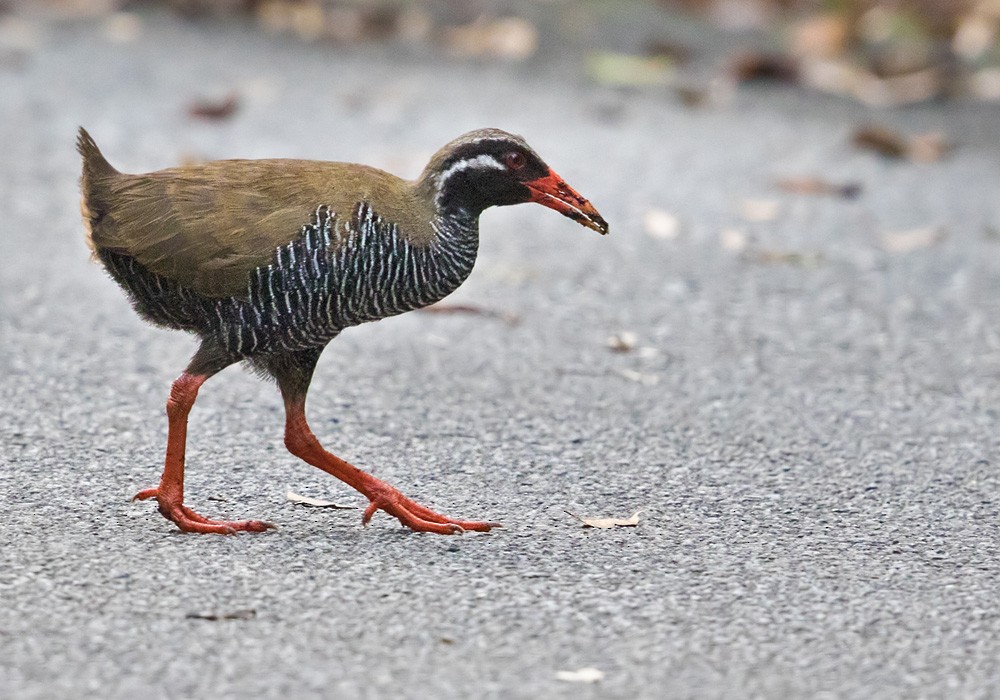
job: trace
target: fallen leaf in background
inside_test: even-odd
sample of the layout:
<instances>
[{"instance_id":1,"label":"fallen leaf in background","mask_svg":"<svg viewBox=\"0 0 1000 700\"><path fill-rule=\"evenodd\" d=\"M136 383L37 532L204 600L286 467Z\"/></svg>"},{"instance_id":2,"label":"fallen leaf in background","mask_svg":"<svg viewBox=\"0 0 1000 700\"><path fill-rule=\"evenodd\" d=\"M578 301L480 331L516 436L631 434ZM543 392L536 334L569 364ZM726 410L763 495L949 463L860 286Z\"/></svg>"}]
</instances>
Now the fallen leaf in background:
<instances>
[{"instance_id":1,"label":"fallen leaf in background","mask_svg":"<svg viewBox=\"0 0 1000 700\"><path fill-rule=\"evenodd\" d=\"M827 58L841 54L847 47L851 33L847 17L842 14L819 14L800 19L792 25L789 38L790 50L793 55Z\"/></svg>"},{"instance_id":2,"label":"fallen leaf in background","mask_svg":"<svg viewBox=\"0 0 1000 700\"><path fill-rule=\"evenodd\" d=\"M932 162L940 160L952 150L953 146L948 137L938 131L913 136L909 136L882 126L868 126L859 128L853 136L853 142L856 147L863 150L870 150L886 157L898 159L906 158L922 162Z\"/></svg>"},{"instance_id":3,"label":"fallen leaf in background","mask_svg":"<svg viewBox=\"0 0 1000 700\"><path fill-rule=\"evenodd\" d=\"M852 62L839 57L827 58L817 58L811 57L803 59L800 65L800 77L803 85L827 93L844 96L853 94L857 85L863 78L864 71L859 66Z\"/></svg>"},{"instance_id":4,"label":"fallen leaf in background","mask_svg":"<svg viewBox=\"0 0 1000 700\"><path fill-rule=\"evenodd\" d=\"M294 504L320 508L343 509L356 509L356 506L348 506L342 505L329 501L303 496L288 489L286 493L286 500Z\"/></svg>"},{"instance_id":5,"label":"fallen leaf in background","mask_svg":"<svg viewBox=\"0 0 1000 700\"><path fill-rule=\"evenodd\" d=\"M723 248L730 252L741 252L747 247L748 243L747 235L742 230L735 228L727 228L722 231L720 235L720 241Z\"/></svg>"},{"instance_id":6,"label":"fallen leaf in background","mask_svg":"<svg viewBox=\"0 0 1000 700\"><path fill-rule=\"evenodd\" d=\"M877 126L868 126L857 129L853 136L853 144L859 149L872 151L886 157L893 158L905 158L908 152L908 139L899 133L885 127Z\"/></svg>"},{"instance_id":7,"label":"fallen leaf in background","mask_svg":"<svg viewBox=\"0 0 1000 700\"><path fill-rule=\"evenodd\" d=\"M667 86L672 82L675 74L675 65L672 60L662 57L649 57L613 52L595 52L588 55L586 65L588 76L597 83L613 86L632 87Z\"/></svg>"},{"instance_id":8,"label":"fallen leaf in background","mask_svg":"<svg viewBox=\"0 0 1000 700\"><path fill-rule=\"evenodd\" d=\"M627 369L618 369L615 373L630 381L642 384L649 386L653 386L659 383L660 375L639 372L635 370Z\"/></svg>"},{"instance_id":9,"label":"fallen leaf in background","mask_svg":"<svg viewBox=\"0 0 1000 700\"><path fill-rule=\"evenodd\" d=\"M959 23L952 38L952 49L955 54L965 61L974 63L986 54L997 40L997 24L996 17L989 17L986 12L981 13L973 13L963 18ZM986 10L987 3L980 3Z\"/></svg>"},{"instance_id":10,"label":"fallen leaf in background","mask_svg":"<svg viewBox=\"0 0 1000 700\"><path fill-rule=\"evenodd\" d=\"M763 222L772 221L777 218L780 211L780 204L777 200L745 199L740 203L740 212L743 219L749 222Z\"/></svg>"},{"instance_id":11,"label":"fallen leaf in background","mask_svg":"<svg viewBox=\"0 0 1000 700\"><path fill-rule=\"evenodd\" d=\"M628 331L623 331L607 338L607 345L612 351L622 353L631 351L636 345L638 338L635 333Z\"/></svg>"},{"instance_id":12,"label":"fallen leaf in background","mask_svg":"<svg viewBox=\"0 0 1000 700\"><path fill-rule=\"evenodd\" d=\"M115 43L124 44L133 43L140 39L144 30L142 18L138 14L131 12L116 12L103 19L103 32L106 38Z\"/></svg>"},{"instance_id":13,"label":"fallen leaf in background","mask_svg":"<svg viewBox=\"0 0 1000 700\"><path fill-rule=\"evenodd\" d=\"M636 511L633 515L626 519L606 518L588 518L582 517L566 509L566 513L583 523L584 527L603 529L609 529L617 527L634 527L638 525L639 521L639 516L642 510Z\"/></svg>"},{"instance_id":14,"label":"fallen leaf in background","mask_svg":"<svg viewBox=\"0 0 1000 700\"><path fill-rule=\"evenodd\" d=\"M761 81L775 81L787 83L796 83L799 78L799 69L796 61L782 54L750 50L737 54L730 60L729 73L733 80L739 83Z\"/></svg>"},{"instance_id":15,"label":"fallen leaf in background","mask_svg":"<svg viewBox=\"0 0 1000 700\"><path fill-rule=\"evenodd\" d=\"M198 100L194 102L189 106L188 111L190 117L209 120L221 120L229 118L234 115L239 105L239 100L238 96L235 92L231 92L227 97L220 101Z\"/></svg>"},{"instance_id":16,"label":"fallen leaf in background","mask_svg":"<svg viewBox=\"0 0 1000 700\"><path fill-rule=\"evenodd\" d=\"M967 87L970 93L980 99L992 102L1000 102L1000 68L991 67L981 69L973 73L969 78L967 82Z\"/></svg>"},{"instance_id":17,"label":"fallen leaf in background","mask_svg":"<svg viewBox=\"0 0 1000 700\"><path fill-rule=\"evenodd\" d=\"M791 251L761 250L756 253L753 258L756 262L764 264L784 264L798 267L811 268L817 267L825 261L821 254L809 252L807 253Z\"/></svg>"},{"instance_id":18,"label":"fallen leaf in background","mask_svg":"<svg viewBox=\"0 0 1000 700\"><path fill-rule=\"evenodd\" d=\"M194 619L212 621L235 620L247 620L256 618L256 610L252 609L241 609L223 613L188 613L184 616L188 619Z\"/></svg>"},{"instance_id":19,"label":"fallen leaf in background","mask_svg":"<svg viewBox=\"0 0 1000 700\"><path fill-rule=\"evenodd\" d=\"M694 108L706 106L712 102L712 92L706 84L684 83L675 86L675 93L680 101L686 106Z\"/></svg>"},{"instance_id":20,"label":"fallen leaf in background","mask_svg":"<svg viewBox=\"0 0 1000 700\"><path fill-rule=\"evenodd\" d=\"M646 233L654 238L670 240L676 238L679 232L680 223L677 217L662 209L656 208L650 208L644 216L644 225Z\"/></svg>"},{"instance_id":21,"label":"fallen leaf in background","mask_svg":"<svg viewBox=\"0 0 1000 700\"><path fill-rule=\"evenodd\" d=\"M289 0L263 0L251 4L258 24L267 31L279 33L292 33L305 42L324 40L342 43L354 43L364 41L404 40L409 41L425 39L433 29L433 21L428 13L420 7L406 7L384 3L343 3Z\"/></svg>"},{"instance_id":22,"label":"fallen leaf in background","mask_svg":"<svg viewBox=\"0 0 1000 700\"><path fill-rule=\"evenodd\" d=\"M557 680L574 683L595 683L603 680L605 674L598 669L591 667L586 667L573 671L557 671L556 676Z\"/></svg>"},{"instance_id":23,"label":"fallen leaf in background","mask_svg":"<svg viewBox=\"0 0 1000 700\"><path fill-rule=\"evenodd\" d=\"M453 55L463 57L490 57L514 60L523 60L529 58L536 52L539 38L536 26L525 19L517 17L509 17L495 20L482 19L466 25L446 27L442 30L441 40L445 46Z\"/></svg>"},{"instance_id":24,"label":"fallen leaf in background","mask_svg":"<svg viewBox=\"0 0 1000 700\"><path fill-rule=\"evenodd\" d=\"M882 248L888 252L897 253L904 253L929 247L938 244L946 238L946 232L940 227L927 227L916 229L886 233L882 237Z\"/></svg>"},{"instance_id":25,"label":"fallen leaf in background","mask_svg":"<svg viewBox=\"0 0 1000 700\"><path fill-rule=\"evenodd\" d=\"M952 150L953 146L946 136L938 131L915 136L910 139L909 150L909 157L913 160L923 162L935 162L940 160Z\"/></svg>"},{"instance_id":26,"label":"fallen leaf in background","mask_svg":"<svg viewBox=\"0 0 1000 700\"><path fill-rule=\"evenodd\" d=\"M943 71L935 66L902 74L885 77L870 71L859 71L852 93L859 101L874 107L893 107L924 102L939 96L944 89L945 83Z\"/></svg>"},{"instance_id":27,"label":"fallen leaf in background","mask_svg":"<svg viewBox=\"0 0 1000 700\"><path fill-rule=\"evenodd\" d=\"M862 185L856 182L841 184L835 184L818 177L803 176L777 179L775 183L778 188L790 193L797 194L822 195L831 195L848 199L855 199L862 193Z\"/></svg>"},{"instance_id":28,"label":"fallen leaf in background","mask_svg":"<svg viewBox=\"0 0 1000 700\"><path fill-rule=\"evenodd\" d=\"M807 57L802 60L799 67L802 84L820 91L843 96L848 96L873 107L892 107L923 102L940 96L947 84L945 72L936 66L890 75L883 75L858 63L853 58L837 57Z\"/></svg>"},{"instance_id":29,"label":"fallen leaf in background","mask_svg":"<svg viewBox=\"0 0 1000 700\"><path fill-rule=\"evenodd\" d=\"M441 314L466 314L498 319L504 321L507 325L514 326L520 323L520 318L516 313L500 311L483 307L477 305L438 303L430 306L419 308L418 311L422 313Z\"/></svg>"}]
</instances>

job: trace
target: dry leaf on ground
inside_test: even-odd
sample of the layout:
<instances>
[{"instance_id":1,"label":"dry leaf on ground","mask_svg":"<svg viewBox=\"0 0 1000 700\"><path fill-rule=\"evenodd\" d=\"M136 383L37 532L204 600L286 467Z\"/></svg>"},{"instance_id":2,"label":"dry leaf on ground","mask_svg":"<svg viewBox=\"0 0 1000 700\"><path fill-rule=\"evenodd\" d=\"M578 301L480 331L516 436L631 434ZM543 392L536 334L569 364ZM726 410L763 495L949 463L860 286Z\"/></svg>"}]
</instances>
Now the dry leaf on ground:
<instances>
[{"instance_id":1,"label":"dry leaf on ground","mask_svg":"<svg viewBox=\"0 0 1000 700\"><path fill-rule=\"evenodd\" d=\"M792 55L826 58L836 56L844 52L849 43L851 30L846 16L832 13L826 13L805 17L795 22L790 28L789 47Z\"/></svg>"},{"instance_id":2,"label":"dry leaf on ground","mask_svg":"<svg viewBox=\"0 0 1000 700\"><path fill-rule=\"evenodd\" d=\"M561 681L575 683L595 683L604 679L605 674L598 669L591 667L586 667L571 671L557 671L556 678Z\"/></svg>"},{"instance_id":3,"label":"dry leaf on ground","mask_svg":"<svg viewBox=\"0 0 1000 700\"><path fill-rule=\"evenodd\" d=\"M342 505L329 501L303 496L290 490L286 492L286 500L294 504L320 508L343 509L356 509L356 506L348 506Z\"/></svg>"},{"instance_id":4,"label":"dry leaf on ground","mask_svg":"<svg viewBox=\"0 0 1000 700\"><path fill-rule=\"evenodd\" d=\"M765 222L772 221L777 218L780 211L780 203L774 200L754 199L744 199L740 205L740 212L743 219L750 222Z\"/></svg>"},{"instance_id":5,"label":"dry leaf on ground","mask_svg":"<svg viewBox=\"0 0 1000 700\"><path fill-rule=\"evenodd\" d=\"M799 77L799 69L796 61L782 54L753 51L747 51L733 57L730 62L729 73L733 80L738 83L767 80L791 83L797 82Z\"/></svg>"},{"instance_id":6,"label":"dry leaf on ground","mask_svg":"<svg viewBox=\"0 0 1000 700\"><path fill-rule=\"evenodd\" d=\"M967 87L970 93L980 99L992 102L1000 102L1000 67L987 67L974 72L969 78L967 82Z\"/></svg>"},{"instance_id":7,"label":"dry leaf on ground","mask_svg":"<svg viewBox=\"0 0 1000 700\"><path fill-rule=\"evenodd\" d=\"M631 87L668 86L673 80L675 75L675 62L661 56L648 57L614 52L594 52L587 56L587 72L590 78L596 82L605 85Z\"/></svg>"},{"instance_id":8,"label":"dry leaf on ground","mask_svg":"<svg viewBox=\"0 0 1000 700\"><path fill-rule=\"evenodd\" d=\"M519 17L508 17L495 20L481 20L465 25L443 28L442 41L452 54L461 57L492 57L513 60L523 60L532 56L537 49L539 39L537 27L527 20Z\"/></svg>"},{"instance_id":9,"label":"dry leaf on ground","mask_svg":"<svg viewBox=\"0 0 1000 700\"><path fill-rule=\"evenodd\" d=\"M144 29L143 19L137 14L132 12L117 12L108 16L104 21L103 31L106 38L114 43L125 44L133 43L141 39Z\"/></svg>"},{"instance_id":10,"label":"dry leaf on ground","mask_svg":"<svg viewBox=\"0 0 1000 700\"><path fill-rule=\"evenodd\" d=\"M466 314L499 319L505 322L507 325L514 326L520 323L520 318L517 314L510 312L506 312L474 305L466 304L439 304L423 307L417 310L424 313L441 314Z\"/></svg>"},{"instance_id":11,"label":"dry leaf on ground","mask_svg":"<svg viewBox=\"0 0 1000 700\"><path fill-rule=\"evenodd\" d=\"M952 150L952 144L946 136L938 131L914 136L910 139L908 155L913 160L923 162L935 162L940 160Z\"/></svg>"},{"instance_id":12,"label":"dry leaf on ground","mask_svg":"<svg viewBox=\"0 0 1000 700\"><path fill-rule=\"evenodd\" d=\"M188 619L194 619L212 621L235 620L247 620L256 618L256 609L241 609L223 613L188 613L184 616Z\"/></svg>"},{"instance_id":13,"label":"dry leaf on ground","mask_svg":"<svg viewBox=\"0 0 1000 700\"><path fill-rule=\"evenodd\" d=\"M584 527L604 529L609 529L617 527L634 527L638 525L639 521L639 516L642 510L636 511L633 515L626 519L608 518L588 518L582 517L570 511L566 510L565 512L583 523Z\"/></svg>"},{"instance_id":14,"label":"dry leaf on ground","mask_svg":"<svg viewBox=\"0 0 1000 700\"><path fill-rule=\"evenodd\" d=\"M882 248L888 252L897 253L905 253L933 246L944 240L947 234L941 227L925 227L921 228L903 231L890 232L882 235Z\"/></svg>"},{"instance_id":15,"label":"dry leaf on ground","mask_svg":"<svg viewBox=\"0 0 1000 700\"><path fill-rule=\"evenodd\" d=\"M863 150L870 150L886 157L900 159L906 158L923 162L932 162L940 160L951 151L953 146L948 138L943 134L936 132L910 136L882 126L868 126L859 128L853 136L853 142L856 147Z\"/></svg>"},{"instance_id":16,"label":"dry leaf on ground","mask_svg":"<svg viewBox=\"0 0 1000 700\"><path fill-rule=\"evenodd\" d=\"M695 52L690 46L673 41L661 39L654 39L646 42L645 47L645 53L650 56L655 56L665 58L671 60L679 65L683 64L689 61Z\"/></svg>"},{"instance_id":17,"label":"dry leaf on ground","mask_svg":"<svg viewBox=\"0 0 1000 700\"><path fill-rule=\"evenodd\" d=\"M735 228L727 228L722 231L720 235L720 241L723 249L732 252L741 252L748 246L748 239L746 233L739 229Z\"/></svg>"},{"instance_id":18,"label":"dry leaf on ground","mask_svg":"<svg viewBox=\"0 0 1000 700\"><path fill-rule=\"evenodd\" d=\"M226 119L234 115L239 105L239 99L237 93L233 92L223 99L218 101L202 100L198 100L192 103L188 109L190 117L209 120L219 120Z\"/></svg>"},{"instance_id":19,"label":"dry leaf on ground","mask_svg":"<svg viewBox=\"0 0 1000 700\"><path fill-rule=\"evenodd\" d=\"M903 135L893 130L878 126L860 127L854 134L853 143L859 149L872 151L889 158L905 158L908 152L908 139Z\"/></svg>"},{"instance_id":20,"label":"dry leaf on ground","mask_svg":"<svg viewBox=\"0 0 1000 700\"><path fill-rule=\"evenodd\" d=\"M632 350L635 346L638 340L638 336L634 333L629 331L623 331L607 338L607 346L614 352L624 353Z\"/></svg>"},{"instance_id":21,"label":"dry leaf on ground","mask_svg":"<svg viewBox=\"0 0 1000 700\"><path fill-rule=\"evenodd\" d=\"M627 380L649 386L653 386L659 383L660 377L656 374L645 373L630 369L620 369L615 372Z\"/></svg>"},{"instance_id":22,"label":"dry leaf on ground","mask_svg":"<svg viewBox=\"0 0 1000 700\"><path fill-rule=\"evenodd\" d=\"M862 191L862 184L854 182L841 184L832 183L819 177L802 176L800 177L791 177L778 179L775 183L778 188L786 192L794 194L823 195L830 195L850 199L858 198Z\"/></svg>"},{"instance_id":23,"label":"dry leaf on ground","mask_svg":"<svg viewBox=\"0 0 1000 700\"><path fill-rule=\"evenodd\" d=\"M781 250L758 250L753 258L756 262L764 264L783 264L797 267L814 268L822 264L825 260L822 254L813 252L779 251Z\"/></svg>"},{"instance_id":24,"label":"dry leaf on ground","mask_svg":"<svg viewBox=\"0 0 1000 700\"><path fill-rule=\"evenodd\" d=\"M665 210L657 208L651 208L644 214L644 225L646 233L654 238L670 240L676 238L679 232L680 223L677 217Z\"/></svg>"}]
</instances>

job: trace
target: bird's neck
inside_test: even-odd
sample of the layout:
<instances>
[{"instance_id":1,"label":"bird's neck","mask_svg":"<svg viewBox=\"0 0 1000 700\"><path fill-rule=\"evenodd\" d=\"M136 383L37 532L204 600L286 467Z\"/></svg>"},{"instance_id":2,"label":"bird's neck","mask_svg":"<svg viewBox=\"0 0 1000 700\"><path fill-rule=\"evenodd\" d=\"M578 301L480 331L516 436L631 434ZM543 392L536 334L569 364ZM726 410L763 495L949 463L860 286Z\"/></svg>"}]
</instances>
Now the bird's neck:
<instances>
[{"instance_id":1,"label":"bird's neck","mask_svg":"<svg viewBox=\"0 0 1000 700\"><path fill-rule=\"evenodd\" d=\"M465 245L473 242L478 247L479 223L479 212L474 214L460 208L440 209L431 224L436 236L436 241L441 245Z\"/></svg>"},{"instance_id":2,"label":"bird's neck","mask_svg":"<svg viewBox=\"0 0 1000 700\"><path fill-rule=\"evenodd\" d=\"M445 211L439 213L431 223L435 235L430 247L438 274L451 279L456 287L469 275L475 262L479 245L479 234L478 215L472 215L464 211Z\"/></svg>"}]
</instances>

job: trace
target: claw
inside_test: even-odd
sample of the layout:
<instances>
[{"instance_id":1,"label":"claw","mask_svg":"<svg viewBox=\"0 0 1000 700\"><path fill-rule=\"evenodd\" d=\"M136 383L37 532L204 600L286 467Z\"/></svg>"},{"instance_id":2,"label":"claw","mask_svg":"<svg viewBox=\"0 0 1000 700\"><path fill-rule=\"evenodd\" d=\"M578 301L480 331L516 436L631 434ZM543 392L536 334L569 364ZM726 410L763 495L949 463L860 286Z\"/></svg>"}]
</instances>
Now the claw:
<instances>
[{"instance_id":1,"label":"claw","mask_svg":"<svg viewBox=\"0 0 1000 700\"><path fill-rule=\"evenodd\" d=\"M252 532L262 532L276 527L271 523L257 520L235 521L214 520L204 517L181 503L180 499L167 496L161 497L158 487L141 491L134 496L132 500L143 500L156 499L158 503L158 510L164 517L173 522L184 532L219 534L231 535L241 531Z\"/></svg>"},{"instance_id":2,"label":"claw","mask_svg":"<svg viewBox=\"0 0 1000 700\"><path fill-rule=\"evenodd\" d=\"M377 510L383 510L398 519L403 526L418 532L430 532L455 535L471 530L484 532L501 525L493 522L466 521L454 519L442 515L411 500L392 487L382 485L376 492L369 495L370 501L362 517L362 524L367 525Z\"/></svg>"}]
</instances>

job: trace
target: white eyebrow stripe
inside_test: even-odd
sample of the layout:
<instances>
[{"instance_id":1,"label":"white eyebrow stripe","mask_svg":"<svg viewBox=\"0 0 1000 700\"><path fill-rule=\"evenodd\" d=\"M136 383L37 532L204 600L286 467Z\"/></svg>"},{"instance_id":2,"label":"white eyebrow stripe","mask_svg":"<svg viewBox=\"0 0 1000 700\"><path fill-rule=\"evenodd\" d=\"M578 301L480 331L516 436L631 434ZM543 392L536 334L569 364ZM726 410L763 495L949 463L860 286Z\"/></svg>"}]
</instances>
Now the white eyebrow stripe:
<instances>
[{"instance_id":1,"label":"white eyebrow stripe","mask_svg":"<svg viewBox=\"0 0 1000 700\"><path fill-rule=\"evenodd\" d=\"M438 186L439 190L443 189L443 185L452 174L466 170L470 168L489 168L503 170L507 168L490 154L481 154L473 158L468 158L460 160L454 163L441 173L438 178Z\"/></svg>"}]
</instances>

